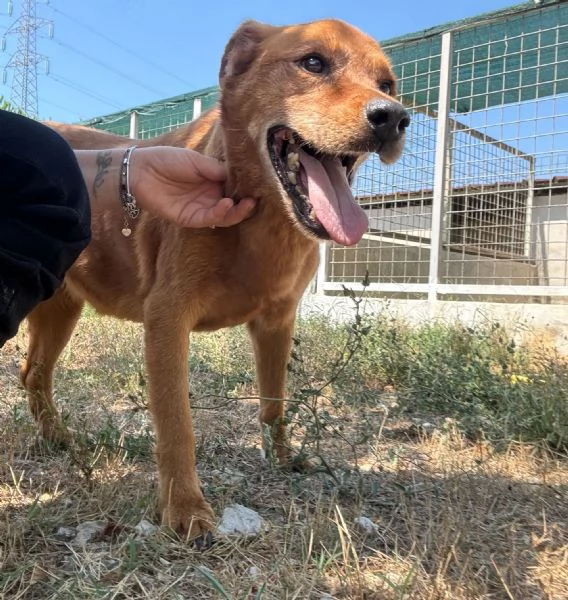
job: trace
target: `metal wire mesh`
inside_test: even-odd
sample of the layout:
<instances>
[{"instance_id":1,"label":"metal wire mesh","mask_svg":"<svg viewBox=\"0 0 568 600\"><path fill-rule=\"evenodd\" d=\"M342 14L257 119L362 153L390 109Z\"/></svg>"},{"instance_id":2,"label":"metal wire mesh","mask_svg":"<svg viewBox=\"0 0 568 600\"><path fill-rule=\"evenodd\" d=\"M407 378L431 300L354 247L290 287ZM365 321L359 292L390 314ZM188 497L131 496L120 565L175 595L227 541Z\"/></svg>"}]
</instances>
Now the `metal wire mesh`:
<instances>
[{"instance_id":1,"label":"metal wire mesh","mask_svg":"<svg viewBox=\"0 0 568 600\"><path fill-rule=\"evenodd\" d=\"M568 92L568 11L566 6L547 7L452 32L453 44L447 73L441 73L441 46L431 40L418 51L410 45L393 49L404 102L412 105L413 119L404 156L394 167L384 167L374 158L365 163L354 188L360 202L368 211L371 229L355 250L333 246L328 250L324 290L338 290L343 283L359 282L367 271L374 291L427 294L435 286L435 294L467 294L496 299L501 293L509 299L515 292L525 300L536 296L568 297ZM439 224L432 221L435 185L437 132L440 119L447 119L449 130L443 174L443 218ZM447 75L451 79L448 115L438 113L440 81ZM432 273L433 229L441 226L438 270ZM423 62L428 61L427 74Z\"/></svg>"},{"instance_id":2,"label":"metal wire mesh","mask_svg":"<svg viewBox=\"0 0 568 600\"><path fill-rule=\"evenodd\" d=\"M197 116L199 112L203 112L214 106L217 101L219 93L218 88L213 87L146 105L88 121L82 124L104 130L119 135L128 136L131 132L131 122L132 114L136 113L136 138L141 139L149 139L170 131L190 122ZM200 111L196 111L197 105Z\"/></svg>"},{"instance_id":3,"label":"metal wire mesh","mask_svg":"<svg viewBox=\"0 0 568 600\"><path fill-rule=\"evenodd\" d=\"M549 10L538 31L510 36L506 29L494 27L483 41L474 29L456 33L456 39L467 36L467 42L454 52L453 61L458 75L453 82L453 105L469 104L477 89L492 82L494 90L483 97L485 108L453 116L450 187L452 191L447 208L446 231L441 273L443 283L460 284L532 286L568 286L568 242L566 186L558 185L568 174L568 94L556 93L557 86L565 76L564 66L568 60L568 25L560 19L549 19L558 9ZM526 88L539 86L539 96L525 100ZM478 67L474 77L474 65L486 64L485 74ZM497 105L504 98L516 97L516 101ZM500 73L490 66L498 63Z\"/></svg>"}]
</instances>

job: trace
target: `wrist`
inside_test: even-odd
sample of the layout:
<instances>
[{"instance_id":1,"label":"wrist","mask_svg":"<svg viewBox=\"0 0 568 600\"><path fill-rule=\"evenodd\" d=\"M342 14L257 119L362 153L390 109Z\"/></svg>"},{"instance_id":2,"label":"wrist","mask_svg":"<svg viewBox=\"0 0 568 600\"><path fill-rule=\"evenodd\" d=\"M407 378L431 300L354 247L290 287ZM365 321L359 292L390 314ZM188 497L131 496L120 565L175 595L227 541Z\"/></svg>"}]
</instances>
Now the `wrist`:
<instances>
[{"instance_id":1,"label":"wrist","mask_svg":"<svg viewBox=\"0 0 568 600\"><path fill-rule=\"evenodd\" d=\"M104 201L109 201L117 192L119 188L120 176L120 165L122 153L121 149L116 148L114 149L106 149L98 151L76 151L76 155L85 178L90 196L98 202Z\"/></svg>"},{"instance_id":2,"label":"wrist","mask_svg":"<svg viewBox=\"0 0 568 600\"><path fill-rule=\"evenodd\" d=\"M124 226L122 230L123 235L127 237L131 235L132 231L130 227L130 221L137 219L140 213L140 208L134 195L131 187L130 168L131 166L130 161L137 146L130 146L125 150L121 161L119 195L121 205L124 212Z\"/></svg>"},{"instance_id":3,"label":"wrist","mask_svg":"<svg viewBox=\"0 0 568 600\"><path fill-rule=\"evenodd\" d=\"M131 152L128 169L128 179L129 191L138 201L141 194L140 174L144 168L144 149L136 147L136 149ZM122 150L119 161L119 165L121 165L124 157L124 148Z\"/></svg>"}]
</instances>

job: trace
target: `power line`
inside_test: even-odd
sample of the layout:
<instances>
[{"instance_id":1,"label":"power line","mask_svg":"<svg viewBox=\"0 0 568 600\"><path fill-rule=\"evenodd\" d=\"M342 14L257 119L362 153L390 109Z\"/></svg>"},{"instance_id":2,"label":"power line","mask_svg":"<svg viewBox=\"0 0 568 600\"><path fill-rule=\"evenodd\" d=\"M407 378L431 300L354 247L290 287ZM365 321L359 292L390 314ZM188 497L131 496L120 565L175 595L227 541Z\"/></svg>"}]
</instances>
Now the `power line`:
<instances>
[{"instance_id":1,"label":"power line","mask_svg":"<svg viewBox=\"0 0 568 600\"><path fill-rule=\"evenodd\" d=\"M85 87L75 83L62 77L58 77L51 74L50 73L49 77L58 83L67 87L75 90L98 101L108 105L117 110L122 110L123 108L112 101Z\"/></svg>"},{"instance_id":2,"label":"power line","mask_svg":"<svg viewBox=\"0 0 568 600\"><path fill-rule=\"evenodd\" d=\"M58 9L51 5L48 5L52 10L62 15L68 19L101 38L133 56L163 73L177 80L187 86L192 87L190 83L181 78L177 75L157 64L118 43L104 34L96 30L90 26L83 23L77 19Z\"/></svg>"},{"instance_id":3,"label":"power line","mask_svg":"<svg viewBox=\"0 0 568 600\"><path fill-rule=\"evenodd\" d=\"M42 98L42 102L43 104L47 104L64 111L73 115L74 115L80 119L81 119L81 115L73 110L70 109L66 107L52 101Z\"/></svg>"},{"instance_id":4,"label":"power line","mask_svg":"<svg viewBox=\"0 0 568 600\"><path fill-rule=\"evenodd\" d=\"M152 88L122 72L92 56L64 42L55 39L54 41L59 45L79 55L109 71L145 89L158 96L163 97L165 94L153 88Z\"/></svg>"}]
</instances>

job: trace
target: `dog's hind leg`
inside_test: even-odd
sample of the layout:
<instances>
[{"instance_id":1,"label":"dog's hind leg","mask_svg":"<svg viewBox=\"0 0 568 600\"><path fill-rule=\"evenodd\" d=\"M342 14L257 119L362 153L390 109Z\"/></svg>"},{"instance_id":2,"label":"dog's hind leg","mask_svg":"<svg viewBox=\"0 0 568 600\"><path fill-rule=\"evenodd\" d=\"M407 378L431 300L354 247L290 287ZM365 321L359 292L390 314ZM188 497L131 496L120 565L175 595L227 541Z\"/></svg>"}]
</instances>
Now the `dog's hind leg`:
<instances>
[{"instance_id":1,"label":"dog's hind leg","mask_svg":"<svg viewBox=\"0 0 568 600\"><path fill-rule=\"evenodd\" d=\"M288 305L283 311L276 311L270 315L262 315L248 323L248 328L254 348L260 403L259 419L262 430L264 452L273 452L281 463L286 464L290 459L291 451L287 438L284 420L287 365L290 355L295 318L295 304L291 309Z\"/></svg>"},{"instance_id":2,"label":"dog's hind leg","mask_svg":"<svg viewBox=\"0 0 568 600\"><path fill-rule=\"evenodd\" d=\"M81 312L83 301L72 296L63 285L50 299L39 304L28 316L29 340L27 357L20 368L20 379L27 392L31 411L38 425L42 437L47 441L64 445L68 440L68 433L62 423L52 398L53 372L55 364L71 335Z\"/></svg>"}]
</instances>

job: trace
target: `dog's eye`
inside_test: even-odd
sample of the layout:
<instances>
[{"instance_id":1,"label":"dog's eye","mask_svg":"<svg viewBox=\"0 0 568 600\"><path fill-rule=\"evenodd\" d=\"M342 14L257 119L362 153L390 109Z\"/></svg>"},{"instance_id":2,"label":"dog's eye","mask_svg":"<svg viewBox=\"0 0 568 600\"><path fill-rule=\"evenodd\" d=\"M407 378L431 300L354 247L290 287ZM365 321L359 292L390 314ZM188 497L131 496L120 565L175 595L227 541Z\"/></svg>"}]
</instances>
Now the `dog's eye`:
<instances>
[{"instance_id":1,"label":"dog's eye","mask_svg":"<svg viewBox=\"0 0 568 600\"><path fill-rule=\"evenodd\" d=\"M381 83L380 81L378 87L380 92L385 93L383 94L391 95L393 88L393 83L389 81L382 81Z\"/></svg>"},{"instance_id":2,"label":"dog's eye","mask_svg":"<svg viewBox=\"0 0 568 600\"><path fill-rule=\"evenodd\" d=\"M327 65L324 59L318 55L308 55L300 60L299 64L302 68L311 73L320 74L324 72L327 68Z\"/></svg>"}]
</instances>

